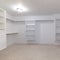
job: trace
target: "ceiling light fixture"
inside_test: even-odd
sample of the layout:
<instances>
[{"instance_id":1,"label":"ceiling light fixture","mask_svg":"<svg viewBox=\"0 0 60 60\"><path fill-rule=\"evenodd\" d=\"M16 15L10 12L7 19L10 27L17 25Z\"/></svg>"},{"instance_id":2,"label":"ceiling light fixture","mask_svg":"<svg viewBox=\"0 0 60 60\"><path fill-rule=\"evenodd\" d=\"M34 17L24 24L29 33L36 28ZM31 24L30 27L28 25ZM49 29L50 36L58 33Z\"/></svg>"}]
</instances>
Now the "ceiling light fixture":
<instances>
[{"instance_id":1,"label":"ceiling light fixture","mask_svg":"<svg viewBox=\"0 0 60 60\"><path fill-rule=\"evenodd\" d=\"M18 13L19 12L23 12L23 9L19 8L17 8Z\"/></svg>"},{"instance_id":2,"label":"ceiling light fixture","mask_svg":"<svg viewBox=\"0 0 60 60\"><path fill-rule=\"evenodd\" d=\"M13 6L13 10L19 12L27 12L29 10L21 4L17 4L19 5Z\"/></svg>"}]
</instances>

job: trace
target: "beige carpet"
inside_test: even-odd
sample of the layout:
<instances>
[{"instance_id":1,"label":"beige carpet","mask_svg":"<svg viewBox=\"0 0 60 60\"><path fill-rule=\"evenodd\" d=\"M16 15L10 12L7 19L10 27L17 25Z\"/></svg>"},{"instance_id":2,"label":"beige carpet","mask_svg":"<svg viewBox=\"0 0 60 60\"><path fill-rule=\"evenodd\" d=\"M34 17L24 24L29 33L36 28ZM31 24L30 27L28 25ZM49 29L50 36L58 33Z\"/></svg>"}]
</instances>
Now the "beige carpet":
<instances>
[{"instance_id":1,"label":"beige carpet","mask_svg":"<svg viewBox=\"0 0 60 60\"><path fill-rule=\"evenodd\" d=\"M60 46L56 46L44 45L14 45L12 46L11 46L4 50L0 51L0 60L60 60Z\"/></svg>"}]
</instances>

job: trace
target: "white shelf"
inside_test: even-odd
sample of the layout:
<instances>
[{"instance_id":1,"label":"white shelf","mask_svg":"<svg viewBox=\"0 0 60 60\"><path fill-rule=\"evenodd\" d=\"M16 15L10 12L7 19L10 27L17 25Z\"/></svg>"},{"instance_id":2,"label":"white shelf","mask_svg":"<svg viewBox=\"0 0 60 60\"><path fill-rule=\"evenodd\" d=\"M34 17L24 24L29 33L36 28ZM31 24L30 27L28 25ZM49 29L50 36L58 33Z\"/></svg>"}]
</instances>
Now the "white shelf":
<instances>
[{"instance_id":1,"label":"white shelf","mask_svg":"<svg viewBox=\"0 0 60 60\"><path fill-rule=\"evenodd\" d=\"M33 27L36 25L26 25L27 27L31 27L29 26Z\"/></svg>"},{"instance_id":2,"label":"white shelf","mask_svg":"<svg viewBox=\"0 0 60 60\"><path fill-rule=\"evenodd\" d=\"M28 32L28 30L31 31L32 30L33 31L36 29L27 29Z\"/></svg>"},{"instance_id":3,"label":"white shelf","mask_svg":"<svg viewBox=\"0 0 60 60\"><path fill-rule=\"evenodd\" d=\"M26 24L29 25L36 25L34 24Z\"/></svg>"},{"instance_id":4,"label":"white shelf","mask_svg":"<svg viewBox=\"0 0 60 60\"><path fill-rule=\"evenodd\" d=\"M26 30L35 30L35 28L26 28Z\"/></svg>"},{"instance_id":5,"label":"white shelf","mask_svg":"<svg viewBox=\"0 0 60 60\"><path fill-rule=\"evenodd\" d=\"M18 32L7 32L6 34L8 35L13 34L18 34Z\"/></svg>"},{"instance_id":6,"label":"white shelf","mask_svg":"<svg viewBox=\"0 0 60 60\"><path fill-rule=\"evenodd\" d=\"M28 33L27 32L26 36L35 36L35 32L34 34Z\"/></svg>"}]
</instances>

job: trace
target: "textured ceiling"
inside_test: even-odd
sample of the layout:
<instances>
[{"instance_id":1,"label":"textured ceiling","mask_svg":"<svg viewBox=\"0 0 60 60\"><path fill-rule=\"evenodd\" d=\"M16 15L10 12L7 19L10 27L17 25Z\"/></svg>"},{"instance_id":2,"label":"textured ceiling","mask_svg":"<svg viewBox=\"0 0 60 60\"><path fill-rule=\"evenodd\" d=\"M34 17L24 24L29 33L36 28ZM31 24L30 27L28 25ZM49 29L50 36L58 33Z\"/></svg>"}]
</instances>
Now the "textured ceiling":
<instances>
[{"instance_id":1,"label":"textured ceiling","mask_svg":"<svg viewBox=\"0 0 60 60\"><path fill-rule=\"evenodd\" d=\"M14 16L16 16L18 13L12 9L13 4L14 5L18 5L17 4L21 3L29 9L29 11L27 12L19 13L19 15L43 15L47 14L45 15L49 14L53 14L60 13L60 0L0 0L0 7L6 9L8 13Z\"/></svg>"}]
</instances>

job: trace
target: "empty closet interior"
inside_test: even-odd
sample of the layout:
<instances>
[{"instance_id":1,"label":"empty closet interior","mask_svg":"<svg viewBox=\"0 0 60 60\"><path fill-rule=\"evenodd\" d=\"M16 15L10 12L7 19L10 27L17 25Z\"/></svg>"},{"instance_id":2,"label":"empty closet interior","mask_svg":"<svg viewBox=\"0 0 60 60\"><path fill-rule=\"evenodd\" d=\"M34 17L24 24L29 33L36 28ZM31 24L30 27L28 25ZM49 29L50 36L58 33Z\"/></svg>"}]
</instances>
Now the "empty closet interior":
<instances>
[{"instance_id":1,"label":"empty closet interior","mask_svg":"<svg viewBox=\"0 0 60 60\"><path fill-rule=\"evenodd\" d=\"M51 44L55 45L55 44L59 45L60 43L60 17L56 17L59 15L55 16L51 15L47 16L49 15L45 16L23 16L16 18L14 16L14 20L13 18L10 17L12 16L8 17L10 15L6 14L6 11L1 9L0 10L0 49L3 49L7 47L8 46L15 44Z\"/></svg>"},{"instance_id":2,"label":"empty closet interior","mask_svg":"<svg viewBox=\"0 0 60 60\"><path fill-rule=\"evenodd\" d=\"M57 21L54 19L38 19L24 20L18 21L14 21L7 19L7 42L8 46L12 45L13 44L57 44L59 40L58 41L59 37L59 33L57 36L57 31L59 26L57 26L58 21ZM59 31L58 30L58 32L59 32ZM55 36L56 36L56 37L55 38Z\"/></svg>"}]
</instances>

